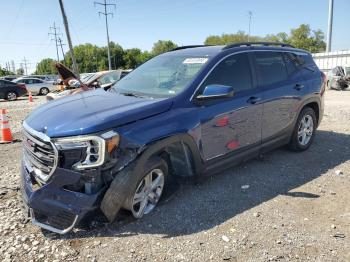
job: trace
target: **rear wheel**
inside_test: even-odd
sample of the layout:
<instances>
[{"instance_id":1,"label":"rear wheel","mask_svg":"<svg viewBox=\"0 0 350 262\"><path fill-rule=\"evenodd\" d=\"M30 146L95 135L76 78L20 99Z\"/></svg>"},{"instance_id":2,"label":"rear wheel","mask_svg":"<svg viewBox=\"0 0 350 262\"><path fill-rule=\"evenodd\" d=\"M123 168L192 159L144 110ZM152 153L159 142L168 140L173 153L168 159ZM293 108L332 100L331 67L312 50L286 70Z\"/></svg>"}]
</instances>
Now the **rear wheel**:
<instances>
[{"instance_id":1,"label":"rear wheel","mask_svg":"<svg viewBox=\"0 0 350 262\"><path fill-rule=\"evenodd\" d=\"M7 92L6 96L6 100L11 101L17 100L18 95L17 94L17 93L13 91L8 91L10 92Z\"/></svg>"},{"instance_id":2,"label":"rear wheel","mask_svg":"<svg viewBox=\"0 0 350 262\"><path fill-rule=\"evenodd\" d=\"M49 89L45 87L44 87L40 89L40 95L47 95L49 93Z\"/></svg>"},{"instance_id":3,"label":"rear wheel","mask_svg":"<svg viewBox=\"0 0 350 262\"><path fill-rule=\"evenodd\" d=\"M312 143L314 138L315 132L317 126L317 122L315 113L313 109L309 107L305 107L302 111L299 116L297 122L295 126L291 140L289 144L289 148L295 151L303 151L307 149Z\"/></svg>"}]
</instances>

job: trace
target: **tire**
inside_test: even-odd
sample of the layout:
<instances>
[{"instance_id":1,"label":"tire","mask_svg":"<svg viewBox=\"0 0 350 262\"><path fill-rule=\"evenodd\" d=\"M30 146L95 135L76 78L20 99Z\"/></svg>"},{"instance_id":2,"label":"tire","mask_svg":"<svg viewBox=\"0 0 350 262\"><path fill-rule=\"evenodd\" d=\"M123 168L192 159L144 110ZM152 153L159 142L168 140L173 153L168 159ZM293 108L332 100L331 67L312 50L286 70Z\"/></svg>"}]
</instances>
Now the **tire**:
<instances>
[{"instance_id":1,"label":"tire","mask_svg":"<svg viewBox=\"0 0 350 262\"><path fill-rule=\"evenodd\" d=\"M10 91L6 93L5 99L9 101L13 101L17 100L18 96L16 92L12 91Z\"/></svg>"},{"instance_id":2,"label":"tire","mask_svg":"<svg viewBox=\"0 0 350 262\"><path fill-rule=\"evenodd\" d=\"M50 92L48 88L44 87L40 89L39 94L42 95L46 95Z\"/></svg>"},{"instance_id":3,"label":"tire","mask_svg":"<svg viewBox=\"0 0 350 262\"><path fill-rule=\"evenodd\" d=\"M308 149L312 143L314 139L316 129L317 125L317 121L315 113L313 109L309 107L305 107L301 112L298 117L291 139L288 145L289 149L295 151L304 151ZM309 128L306 127L309 125Z\"/></svg>"},{"instance_id":4,"label":"tire","mask_svg":"<svg viewBox=\"0 0 350 262\"><path fill-rule=\"evenodd\" d=\"M160 170L163 174L164 181L162 191L159 196L158 200L161 198L162 194L166 189L166 185L168 184L168 166L166 162L162 158L158 157L153 157L147 161L144 167L138 168L141 170L135 170L136 164L137 163L133 163L127 167L118 174L116 176L112 182L103 199L101 205L101 209L104 214L110 222L114 221L120 209L123 208L128 210L132 213L135 218L140 218L147 213L136 215L133 209L133 202L135 194L144 178L149 175L150 172L156 170ZM157 200L153 208L148 208L150 209L146 211L152 211L155 207L158 202Z\"/></svg>"}]
</instances>

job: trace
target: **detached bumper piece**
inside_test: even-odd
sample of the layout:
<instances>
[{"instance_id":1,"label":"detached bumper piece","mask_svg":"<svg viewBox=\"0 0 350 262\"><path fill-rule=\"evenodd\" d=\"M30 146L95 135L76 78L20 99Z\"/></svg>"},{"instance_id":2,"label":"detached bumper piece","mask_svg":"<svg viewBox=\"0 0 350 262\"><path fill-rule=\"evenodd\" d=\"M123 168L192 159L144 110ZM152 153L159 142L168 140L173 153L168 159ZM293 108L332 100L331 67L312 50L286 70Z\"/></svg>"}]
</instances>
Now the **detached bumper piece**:
<instances>
[{"instance_id":1,"label":"detached bumper piece","mask_svg":"<svg viewBox=\"0 0 350 262\"><path fill-rule=\"evenodd\" d=\"M23 200L25 207L29 209L29 213L33 224L55 233L64 234L73 229L87 214L92 212L99 208L99 205L104 188L94 194L88 194L67 190L66 187L70 185L75 185L79 183L82 175L79 173L65 169L57 168L50 179L48 183L40 186L35 181L35 175L33 172L29 172L24 163L23 164L21 170L21 191Z\"/></svg>"}]
</instances>

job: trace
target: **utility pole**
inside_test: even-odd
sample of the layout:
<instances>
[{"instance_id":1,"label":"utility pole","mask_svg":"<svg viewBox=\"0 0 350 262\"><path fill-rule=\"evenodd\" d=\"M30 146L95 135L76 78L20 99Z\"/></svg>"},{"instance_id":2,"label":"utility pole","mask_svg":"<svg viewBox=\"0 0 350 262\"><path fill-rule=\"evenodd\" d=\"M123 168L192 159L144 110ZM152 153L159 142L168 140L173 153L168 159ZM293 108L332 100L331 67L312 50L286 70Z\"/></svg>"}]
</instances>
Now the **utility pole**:
<instances>
[{"instance_id":1,"label":"utility pole","mask_svg":"<svg viewBox=\"0 0 350 262\"><path fill-rule=\"evenodd\" d=\"M94 5L96 5L96 4L104 6L104 12L98 12L100 16L101 14L105 16L105 22L107 38L107 44L108 56L108 60L109 70L112 70L111 61L110 47L109 44L110 43L109 39L108 22L108 15L111 15L113 18L113 13L108 13L107 10L107 6L114 6L114 8L116 8L116 4L107 3L106 0L103 1L105 2L102 3L98 2L94 2Z\"/></svg>"},{"instance_id":2,"label":"utility pole","mask_svg":"<svg viewBox=\"0 0 350 262\"><path fill-rule=\"evenodd\" d=\"M328 28L327 41L326 52L331 52L332 48L331 46L332 44L332 38L333 20L333 14L334 0L329 0L329 7L328 24Z\"/></svg>"},{"instance_id":3,"label":"utility pole","mask_svg":"<svg viewBox=\"0 0 350 262\"><path fill-rule=\"evenodd\" d=\"M50 40L55 41L56 49L57 58L57 62L61 61L59 59L58 44L58 37L59 33L56 32L59 31L59 28L55 26L55 21L53 27L50 27L50 31L51 30L54 32L49 32L48 35L53 35L54 37L55 38Z\"/></svg>"},{"instance_id":4,"label":"utility pole","mask_svg":"<svg viewBox=\"0 0 350 262\"><path fill-rule=\"evenodd\" d=\"M66 62L65 61L65 57L63 49L63 45L66 45L62 43L62 40L59 36L58 41L61 48L63 59L65 64Z\"/></svg>"},{"instance_id":5,"label":"utility pole","mask_svg":"<svg viewBox=\"0 0 350 262\"><path fill-rule=\"evenodd\" d=\"M252 11L249 11L248 13L249 17L249 21L248 32L248 43L250 41L251 29L252 14Z\"/></svg>"},{"instance_id":6,"label":"utility pole","mask_svg":"<svg viewBox=\"0 0 350 262\"><path fill-rule=\"evenodd\" d=\"M78 71L78 67L77 66L76 61L73 50L73 47L70 35L68 23L67 16L66 16L63 4L63 0L59 0L60 7L62 14L66 34L69 47L70 51L70 55L72 60L73 66L73 70L77 77L78 77L78 81L80 79Z\"/></svg>"},{"instance_id":7,"label":"utility pole","mask_svg":"<svg viewBox=\"0 0 350 262\"><path fill-rule=\"evenodd\" d=\"M16 73L16 70L14 60L11 60L12 72Z\"/></svg>"},{"instance_id":8,"label":"utility pole","mask_svg":"<svg viewBox=\"0 0 350 262\"><path fill-rule=\"evenodd\" d=\"M25 75L27 75L27 69L28 59L27 61L25 57L24 56L23 62L25 70Z\"/></svg>"}]
</instances>

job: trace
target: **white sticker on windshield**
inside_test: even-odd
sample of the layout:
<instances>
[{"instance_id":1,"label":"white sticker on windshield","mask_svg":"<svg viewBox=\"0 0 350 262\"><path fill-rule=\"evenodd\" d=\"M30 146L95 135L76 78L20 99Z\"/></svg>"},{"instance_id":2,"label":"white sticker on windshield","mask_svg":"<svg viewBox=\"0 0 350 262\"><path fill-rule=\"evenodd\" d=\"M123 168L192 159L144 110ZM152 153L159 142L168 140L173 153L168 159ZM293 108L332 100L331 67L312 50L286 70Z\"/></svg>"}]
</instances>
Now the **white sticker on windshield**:
<instances>
[{"instance_id":1,"label":"white sticker on windshield","mask_svg":"<svg viewBox=\"0 0 350 262\"><path fill-rule=\"evenodd\" d=\"M186 58L183 62L183 64L203 64L207 62L208 58L203 58L197 57L199 58Z\"/></svg>"}]
</instances>

